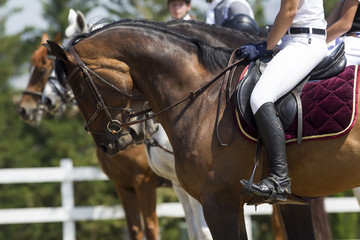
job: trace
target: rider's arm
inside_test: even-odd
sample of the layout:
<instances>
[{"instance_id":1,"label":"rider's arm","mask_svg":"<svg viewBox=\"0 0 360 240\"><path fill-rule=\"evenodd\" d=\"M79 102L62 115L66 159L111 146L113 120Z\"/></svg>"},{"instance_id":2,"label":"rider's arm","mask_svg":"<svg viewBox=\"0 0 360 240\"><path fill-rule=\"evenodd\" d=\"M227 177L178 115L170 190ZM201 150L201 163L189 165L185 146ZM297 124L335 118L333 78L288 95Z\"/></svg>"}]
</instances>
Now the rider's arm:
<instances>
[{"instance_id":1,"label":"rider's arm","mask_svg":"<svg viewBox=\"0 0 360 240\"><path fill-rule=\"evenodd\" d=\"M344 0L346 1L339 0L339 1L336 5L331 13L327 19L328 24L327 35L327 40L325 41L329 42L341 36L345 33L349 31L352 25L353 20L359 4L359 0Z\"/></svg>"},{"instance_id":2,"label":"rider's arm","mask_svg":"<svg viewBox=\"0 0 360 240\"><path fill-rule=\"evenodd\" d=\"M299 4L299 0L281 0L281 6L279 11L276 17L272 28L267 38L267 50L270 50L274 48L279 41L284 35L290 27L297 12L298 4Z\"/></svg>"}]
</instances>

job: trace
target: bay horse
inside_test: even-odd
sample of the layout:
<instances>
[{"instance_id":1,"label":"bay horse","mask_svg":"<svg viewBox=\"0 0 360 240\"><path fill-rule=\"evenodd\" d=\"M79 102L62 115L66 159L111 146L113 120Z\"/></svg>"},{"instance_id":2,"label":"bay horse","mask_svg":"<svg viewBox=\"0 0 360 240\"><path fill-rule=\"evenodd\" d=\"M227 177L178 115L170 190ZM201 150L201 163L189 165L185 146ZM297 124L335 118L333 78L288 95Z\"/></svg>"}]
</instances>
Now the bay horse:
<instances>
[{"instance_id":1,"label":"bay horse","mask_svg":"<svg viewBox=\"0 0 360 240\"><path fill-rule=\"evenodd\" d=\"M232 121L232 110L228 104L223 103L219 110L219 128L221 138L227 142L232 141L231 147L226 148L219 146L215 128L215 116L217 111L218 91L222 84L213 80L212 85L195 92L199 87L213 79L223 70L232 52L226 49L213 48L204 43L164 29L138 25L131 26L114 23L92 33L87 37L74 39L65 51L55 43L48 41L49 49L58 59L57 67L60 79L64 79L63 70L67 77L79 104L80 109L88 122L96 111L96 104L100 103L109 112L101 111L91 123L91 131L97 146L108 154L116 153L119 147L118 142L107 140L105 132L112 129L105 126L117 119L123 128L128 125L128 114L113 108L130 106L133 88L138 89L145 97L154 111L162 114L157 116L164 128L174 149L177 175L183 187L203 205L205 216L214 239L247 239L243 215L243 205L250 200L247 196L242 195L239 180L250 175L255 148L254 144L235 134L236 129ZM355 174L360 168L353 162L358 158L359 150L355 147L358 129L357 123L352 130L343 136L335 139L320 140L315 142L305 142L301 145L289 145L288 149L290 173L293 179L293 193L298 196L309 197L322 196L345 190L359 185L360 179ZM185 102L178 102L177 106L167 108L190 93L191 99ZM263 166L259 166L255 179L259 179ZM346 173L354 177L350 179L342 177ZM106 94L101 95L97 94L93 95L93 91ZM159 111L166 108L165 114ZM105 134L93 134L101 131ZM111 110L107 107L111 104Z\"/></svg>"},{"instance_id":2,"label":"bay horse","mask_svg":"<svg viewBox=\"0 0 360 240\"><path fill-rule=\"evenodd\" d=\"M211 45L219 47L228 47L235 48L242 44L261 41L262 39L252 35L228 28L223 28L215 25L211 26L202 22L194 21L169 21L165 23L156 23L158 24L179 31L188 35L193 36L205 41ZM177 195L183 205L186 214L190 239L195 232L199 232L199 238L204 239L207 232L206 222L204 224L202 210L198 203L185 193L177 180L175 173L174 160L164 152L160 153L153 149L156 158L150 158L149 161L150 166L158 175L166 177L172 181L174 189L177 193ZM274 210L272 219L273 225L282 224L285 229L285 233L282 233L274 227L274 232L275 236L284 236L287 234L289 239L301 239L305 238L310 240L314 238L312 222L314 222L318 235L325 235L323 229L317 225L320 221L314 220L310 217L315 215L313 215L309 206L294 207L290 206L277 206ZM73 27L73 29L78 29L86 25L84 17L80 14L71 22L79 24ZM155 140L160 140L166 146L170 145L160 128L160 135L156 133ZM310 201L313 209L322 206L320 200L315 199ZM289 216L299 221L290 221L286 225L282 222L276 224L276 220L280 221L284 218L289 219ZM133 24L137 20L123 20L121 24ZM198 228L204 231L195 230ZM141 19L139 22L144 23ZM301 212L298 208L302 208ZM279 217L275 216L279 213ZM302 220L300 225L300 219ZM325 214L319 215L324 216Z\"/></svg>"},{"instance_id":3,"label":"bay horse","mask_svg":"<svg viewBox=\"0 0 360 240\"><path fill-rule=\"evenodd\" d=\"M96 151L99 163L104 172L114 184L117 195L120 199L125 212L129 234L131 239L136 240L143 240L143 228L147 239L157 239L159 234L158 220L156 213L156 189L163 180L158 177L149 167L145 145L133 145L123 151L121 151L113 156L109 156L98 149ZM24 121L33 125L38 125L46 109L54 109L54 107L48 108L39 108L43 92L53 69L53 59L48 56L46 48L41 45L34 53L32 57L32 70L27 87L23 93L23 96L19 104L19 115ZM41 42L44 43L49 39L48 34L43 33ZM142 225L141 215L144 220ZM42 112L42 114L37 113Z\"/></svg>"},{"instance_id":4,"label":"bay horse","mask_svg":"<svg viewBox=\"0 0 360 240\"><path fill-rule=\"evenodd\" d=\"M131 239L142 239L141 225L133 219L135 218L140 222L140 214L137 209L146 217L145 227L149 226L151 231L157 231L157 221L155 221L156 215L149 218L147 212L155 212L154 199L156 192L155 186L142 184L141 179L154 179L153 170L161 176L171 180L172 186L184 209L185 217L188 227L189 240L212 239L209 231L203 216L201 205L187 193L179 184L175 174L174 160L168 154L158 147L152 147L147 151L150 151L152 157L148 164L147 152L143 146L131 146L131 148L121 152L112 157L105 155L101 152L97 151L98 159L101 167L108 177L114 182L117 193L122 202L126 214L128 227ZM52 64L48 64L46 74L31 76L24 96L30 85L32 90L37 92L37 99L22 99L19 106L19 113L23 112L22 109L26 105L29 112L38 112L54 114L58 114L64 112L58 109L66 109L66 104L74 105L72 99L64 96L69 94L67 88L57 85L57 81L50 74L53 68ZM45 46L40 46L33 55L33 59L49 59ZM159 131L156 136L157 142L164 143L164 131ZM78 19L71 22L82 24L85 20L82 14L76 16L72 15ZM49 39L45 32L42 38L42 43ZM39 114L36 120L36 125L40 123L41 118ZM147 233L147 239L153 239L148 236L152 233ZM76 11L70 11L69 15L74 12ZM34 64L33 69L38 67Z\"/></svg>"}]
</instances>

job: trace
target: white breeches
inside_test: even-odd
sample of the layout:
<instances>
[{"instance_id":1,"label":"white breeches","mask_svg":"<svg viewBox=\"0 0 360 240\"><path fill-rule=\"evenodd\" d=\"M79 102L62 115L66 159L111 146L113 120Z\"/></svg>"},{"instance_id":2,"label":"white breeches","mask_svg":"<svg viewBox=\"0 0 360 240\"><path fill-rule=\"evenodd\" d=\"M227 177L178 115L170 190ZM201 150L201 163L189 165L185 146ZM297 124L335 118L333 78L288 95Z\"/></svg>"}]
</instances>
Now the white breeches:
<instances>
[{"instance_id":1,"label":"white breeches","mask_svg":"<svg viewBox=\"0 0 360 240\"><path fill-rule=\"evenodd\" d=\"M346 64L347 66L352 65L360 65L360 37L345 36L337 39L335 44L337 45L344 41L345 45L345 55L347 62Z\"/></svg>"},{"instance_id":2,"label":"white breeches","mask_svg":"<svg viewBox=\"0 0 360 240\"><path fill-rule=\"evenodd\" d=\"M255 114L260 107L265 103L270 102L275 102L299 83L327 54L327 46L325 40L325 36L301 34L295 35L285 35L280 46L281 51L269 62L267 66L255 87L251 95L250 102L253 113Z\"/></svg>"}]
</instances>

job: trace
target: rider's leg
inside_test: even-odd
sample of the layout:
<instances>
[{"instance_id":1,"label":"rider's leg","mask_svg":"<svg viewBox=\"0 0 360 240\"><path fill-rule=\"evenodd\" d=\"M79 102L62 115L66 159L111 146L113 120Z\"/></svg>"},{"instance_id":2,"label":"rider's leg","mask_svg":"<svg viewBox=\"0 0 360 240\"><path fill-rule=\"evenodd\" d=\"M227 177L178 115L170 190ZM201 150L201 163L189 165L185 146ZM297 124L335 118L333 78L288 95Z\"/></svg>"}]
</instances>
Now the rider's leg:
<instances>
[{"instance_id":1,"label":"rider's leg","mask_svg":"<svg viewBox=\"0 0 360 240\"><path fill-rule=\"evenodd\" d=\"M324 39L315 37L308 39L306 35L301 37L291 36L287 36L283 41L282 49L271 61L266 68L259 80L252 93L250 101L251 107L254 114L258 129L259 134L264 144L270 166L270 173L269 177L252 186L252 190L256 194L278 200L286 200L286 196L290 193L290 181L288 177L288 171L285 148L284 131L281 123L275 111L273 103L288 92L314 68L323 58L326 54L327 50L326 44ZM241 180L242 184L248 183L246 180Z\"/></svg>"},{"instance_id":2,"label":"rider's leg","mask_svg":"<svg viewBox=\"0 0 360 240\"><path fill-rule=\"evenodd\" d=\"M291 193L290 186L290 180L288 177L288 169L286 157L286 150L284 132L281 122L275 111L273 103L269 102L262 105L256 113L255 118L258 129L258 132L261 138L267 153L267 159L269 160L270 168L269 177L257 183L252 186L254 193L263 196L277 199L282 201L286 200L287 195Z\"/></svg>"}]
</instances>

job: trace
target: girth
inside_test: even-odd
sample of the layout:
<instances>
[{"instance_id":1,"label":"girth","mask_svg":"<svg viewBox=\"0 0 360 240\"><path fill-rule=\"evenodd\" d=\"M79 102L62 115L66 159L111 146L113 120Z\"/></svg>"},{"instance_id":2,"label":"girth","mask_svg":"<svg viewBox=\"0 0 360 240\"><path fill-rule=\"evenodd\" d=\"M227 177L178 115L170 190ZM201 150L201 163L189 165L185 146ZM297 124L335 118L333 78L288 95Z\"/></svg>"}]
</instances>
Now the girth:
<instances>
[{"instance_id":1,"label":"girth","mask_svg":"<svg viewBox=\"0 0 360 240\"><path fill-rule=\"evenodd\" d=\"M283 125L284 129L287 129L292 123L296 115L298 116L297 122L298 126L297 141L300 145L302 137L302 106L300 96L302 90L305 84L310 80L320 80L332 77L342 72L346 65L346 61L344 49L344 43L342 43L328 56L323 59L303 80L288 93L275 102L275 107ZM255 121L250 104L250 97L252 91L271 58L271 57L259 59L249 67L248 73L241 81L236 88L234 94L232 96L241 117L255 130L257 129Z\"/></svg>"}]
</instances>

